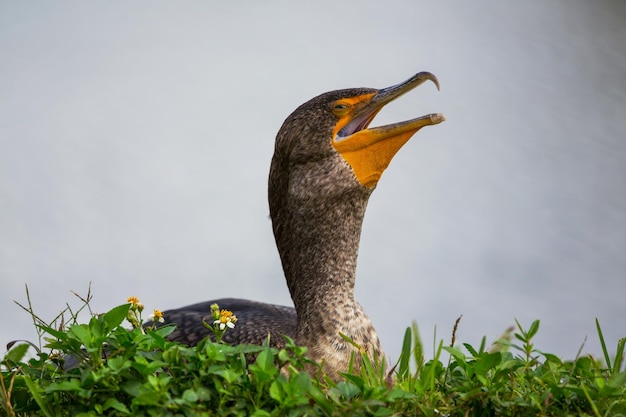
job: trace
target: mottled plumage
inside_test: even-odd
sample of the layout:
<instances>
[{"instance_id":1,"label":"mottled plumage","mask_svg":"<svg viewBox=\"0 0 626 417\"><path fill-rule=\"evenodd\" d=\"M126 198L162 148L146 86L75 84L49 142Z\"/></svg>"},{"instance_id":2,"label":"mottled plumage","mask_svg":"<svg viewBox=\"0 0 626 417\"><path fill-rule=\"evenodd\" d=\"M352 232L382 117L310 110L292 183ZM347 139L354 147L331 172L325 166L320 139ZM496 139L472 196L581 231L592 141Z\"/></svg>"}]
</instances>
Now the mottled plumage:
<instances>
[{"instance_id":1,"label":"mottled plumage","mask_svg":"<svg viewBox=\"0 0 626 417\"><path fill-rule=\"evenodd\" d=\"M238 319L238 324L232 329L226 331L222 340L228 343L235 344L242 343L261 344L270 334L270 340L274 346L282 345L284 341L282 335L293 335L296 327L296 312L293 307L289 307L256 302L248 300L225 298L191 305L175 310L164 312L167 322L177 323L178 329L170 335L170 339L180 341L194 346L203 338L212 333L201 324L203 319L212 324L213 320L210 314L212 304L217 303L220 307L234 312ZM263 323L258 326L251 325L251 323Z\"/></svg>"},{"instance_id":2,"label":"mottled plumage","mask_svg":"<svg viewBox=\"0 0 626 417\"><path fill-rule=\"evenodd\" d=\"M369 318L354 298L355 273L362 224L368 200L376 184L364 184L355 173L355 162L348 162L342 151L338 151L336 142L350 140L353 133L378 135L376 141L407 136L405 141L422 126L439 123L444 120L442 115L432 115L380 128L366 129L372 118L383 105L426 80L438 81L431 73L420 73L403 83L383 90L363 88L333 91L316 97L299 107L286 119L278 133L269 176L269 205L274 234L287 284L296 309L236 299L220 299L164 312L166 320L178 324L178 329L170 338L193 345L209 333L202 325L202 318L210 319L210 305L214 303L235 313L238 319L236 327L226 332L223 340L232 343L261 343L269 333L272 346L284 345L283 334L290 336L300 345L308 346L308 357L324 364L324 370L332 377L345 370L354 348L341 337L340 333L345 334L370 354L383 355L379 338ZM378 171L382 172L401 144L394 150ZM406 125L411 128L409 133L398 131ZM341 138L335 136L344 125Z\"/></svg>"}]
</instances>

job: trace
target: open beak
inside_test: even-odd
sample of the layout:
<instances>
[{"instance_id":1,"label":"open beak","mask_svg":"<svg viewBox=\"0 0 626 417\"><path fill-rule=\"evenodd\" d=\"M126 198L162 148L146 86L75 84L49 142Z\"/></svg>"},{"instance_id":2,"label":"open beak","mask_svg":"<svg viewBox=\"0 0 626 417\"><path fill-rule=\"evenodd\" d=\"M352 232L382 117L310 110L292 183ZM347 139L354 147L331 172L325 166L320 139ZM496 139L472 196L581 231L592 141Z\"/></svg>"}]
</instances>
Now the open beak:
<instances>
[{"instance_id":1,"label":"open beak","mask_svg":"<svg viewBox=\"0 0 626 417\"><path fill-rule=\"evenodd\" d=\"M445 117L439 113L430 114L409 120L378 127L367 128L381 108L385 105L428 80L432 81L439 90L439 84L436 76L428 72L420 72L402 83L379 90L372 94L363 95L361 100L355 102L351 112L341 118L334 133L333 142L334 147L351 166L361 184L370 188L374 187L398 150L420 129L425 126L438 124L444 121Z\"/></svg>"}]
</instances>

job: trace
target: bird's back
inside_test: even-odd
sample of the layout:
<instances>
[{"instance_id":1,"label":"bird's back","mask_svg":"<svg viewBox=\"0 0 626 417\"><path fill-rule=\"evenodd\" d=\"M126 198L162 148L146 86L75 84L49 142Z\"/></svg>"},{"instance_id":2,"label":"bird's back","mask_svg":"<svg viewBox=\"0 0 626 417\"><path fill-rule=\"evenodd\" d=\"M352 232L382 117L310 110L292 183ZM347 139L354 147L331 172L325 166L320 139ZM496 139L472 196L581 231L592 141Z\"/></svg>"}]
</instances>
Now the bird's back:
<instances>
[{"instance_id":1,"label":"bird's back","mask_svg":"<svg viewBox=\"0 0 626 417\"><path fill-rule=\"evenodd\" d=\"M294 308L290 307L256 302L248 300L231 298L221 299L203 302L164 312L165 323L174 323L179 327L169 336L170 340L192 345L196 345L200 340L207 336L212 336L212 332L203 326L202 320L212 324L211 311L211 304L218 304L220 308L232 311L238 319L235 327L226 331L222 340L231 344L261 344L270 335L270 345L276 347L282 347L285 341L283 335L294 337L296 326L296 313Z\"/></svg>"}]
</instances>

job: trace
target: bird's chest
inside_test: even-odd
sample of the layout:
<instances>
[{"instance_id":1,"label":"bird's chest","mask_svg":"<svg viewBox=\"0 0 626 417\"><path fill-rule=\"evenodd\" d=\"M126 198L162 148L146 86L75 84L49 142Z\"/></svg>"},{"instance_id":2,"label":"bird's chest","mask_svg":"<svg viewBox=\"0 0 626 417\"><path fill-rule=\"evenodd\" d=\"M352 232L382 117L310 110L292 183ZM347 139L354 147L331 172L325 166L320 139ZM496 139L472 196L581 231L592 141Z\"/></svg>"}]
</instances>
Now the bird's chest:
<instances>
[{"instance_id":1,"label":"bird's chest","mask_svg":"<svg viewBox=\"0 0 626 417\"><path fill-rule=\"evenodd\" d=\"M382 358L383 353L378 336L370 320L357 303L352 306L339 306L336 310L330 305L326 311L327 316L316 320L309 320L310 324L299 326L296 332L296 343L309 347L308 356L319 363L324 363L327 371L340 372L347 370L352 354L358 363L362 353L366 353L371 359L375 356Z\"/></svg>"}]
</instances>

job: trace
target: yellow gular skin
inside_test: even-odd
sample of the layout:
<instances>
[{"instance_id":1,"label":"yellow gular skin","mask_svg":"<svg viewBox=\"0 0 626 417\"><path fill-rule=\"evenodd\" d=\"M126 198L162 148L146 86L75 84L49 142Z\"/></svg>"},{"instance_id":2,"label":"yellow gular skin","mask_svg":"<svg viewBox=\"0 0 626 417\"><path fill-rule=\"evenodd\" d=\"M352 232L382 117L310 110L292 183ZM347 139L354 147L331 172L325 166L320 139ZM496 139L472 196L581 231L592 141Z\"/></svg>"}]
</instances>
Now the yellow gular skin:
<instances>
[{"instance_id":1,"label":"yellow gular skin","mask_svg":"<svg viewBox=\"0 0 626 417\"><path fill-rule=\"evenodd\" d=\"M378 132L366 130L358 132L351 136L349 140L345 140L338 142L334 142L335 147L352 168L359 182L363 185L369 188L373 188L379 180L384 170L387 168L393 157L398 151L411 137L418 129L387 137L377 134Z\"/></svg>"},{"instance_id":2,"label":"yellow gular skin","mask_svg":"<svg viewBox=\"0 0 626 417\"><path fill-rule=\"evenodd\" d=\"M360 184L369 188L374 187L398 150L422 127L440 123L446 119L440 114L432 114L404 122L368 129L364 129L344 138L337 138L337 133L358 115L360 109L365 108L375 93L339 100L333 105L333 113L339 118L333 133L332 145L352 168ZM370 113L365 122L366 128L382 106Z\"/></svg>"}]
</instances>

